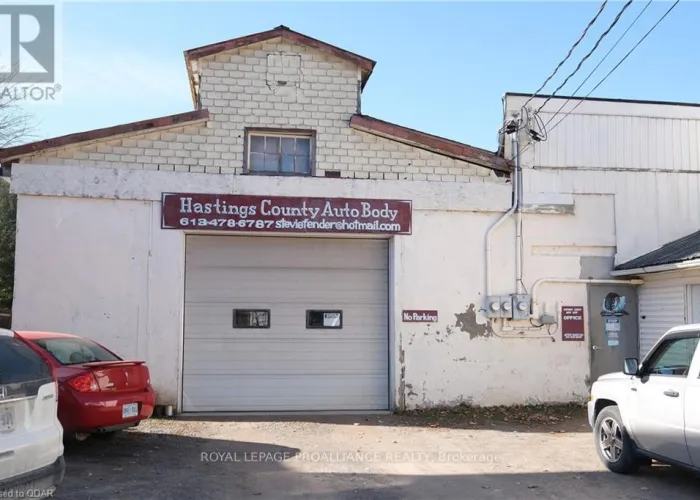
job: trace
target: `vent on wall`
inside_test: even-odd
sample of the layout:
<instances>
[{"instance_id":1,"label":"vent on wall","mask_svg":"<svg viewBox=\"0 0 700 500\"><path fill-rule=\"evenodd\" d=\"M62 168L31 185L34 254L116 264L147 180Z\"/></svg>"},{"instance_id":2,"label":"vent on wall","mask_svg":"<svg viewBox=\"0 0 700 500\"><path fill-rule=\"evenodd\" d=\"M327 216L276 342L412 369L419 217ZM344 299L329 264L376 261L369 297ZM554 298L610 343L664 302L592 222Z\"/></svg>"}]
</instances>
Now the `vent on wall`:
<instances>
[{"instance_id":1,"label":"vent on wall","mask_svg":"<svg viewBox=\"0 0 700 500\"><path fill-rule=\"evenodd\" d=\"M324 176L328 178L340 178L341 176L341 172L336 170L327 170L324 172Z\"/></svg>"}]
</instances>

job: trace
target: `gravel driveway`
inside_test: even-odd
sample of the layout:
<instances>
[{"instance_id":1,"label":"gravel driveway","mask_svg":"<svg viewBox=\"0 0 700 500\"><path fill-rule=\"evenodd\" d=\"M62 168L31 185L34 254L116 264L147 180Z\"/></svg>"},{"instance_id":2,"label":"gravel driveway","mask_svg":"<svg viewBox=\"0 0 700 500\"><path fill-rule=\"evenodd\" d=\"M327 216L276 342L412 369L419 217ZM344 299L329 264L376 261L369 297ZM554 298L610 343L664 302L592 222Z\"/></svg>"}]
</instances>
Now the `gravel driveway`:
<instances>
[{"instance_id":1,"label":"gravel driveway","mask_svg":"<svg viewBox=\"0 0 700 500\"><path fill-rule=\"evenodd\" d=\"M488 424L467 421L432 423L418 418L385 416L245 420L149 420L136 430L124 433L109 443L96 439L67 446L67 476L55 497L59 499L229 499L233 498L304 499L516 499L586 500L592 498L642 500L695 500L700 490L700 481L693 475L657 464L635 476L617 476L602 470L592 445L592 436L582 414L557 424L518 425L507 422Z\"/></svg>"}]
</instances>

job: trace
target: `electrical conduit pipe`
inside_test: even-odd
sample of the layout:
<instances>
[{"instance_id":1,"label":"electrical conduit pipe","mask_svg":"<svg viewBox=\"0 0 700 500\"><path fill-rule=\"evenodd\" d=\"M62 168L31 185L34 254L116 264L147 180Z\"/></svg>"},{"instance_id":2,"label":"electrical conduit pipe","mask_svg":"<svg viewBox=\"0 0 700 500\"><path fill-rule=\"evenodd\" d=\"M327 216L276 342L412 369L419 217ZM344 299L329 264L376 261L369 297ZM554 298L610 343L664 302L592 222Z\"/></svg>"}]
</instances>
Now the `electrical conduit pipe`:
<instances>
[{"instance_id":1,"label":"electrical conduit pipe","mask_svg":"<svg viewBox=\"0 0 700 500\"><path fill-rule=\"evenodd\" d=\"M537 293L540 286L545 283L561 283L584 284L601 284L622 285L626 284L633 285L641 285L645 282L641 279L628 279L624 280L604 279L593 279L571 278L540 278L534 282L531 292L532 302L532 309L531 318L537 318L538 314L537 301Z\"/></svg>"}]
</instances>

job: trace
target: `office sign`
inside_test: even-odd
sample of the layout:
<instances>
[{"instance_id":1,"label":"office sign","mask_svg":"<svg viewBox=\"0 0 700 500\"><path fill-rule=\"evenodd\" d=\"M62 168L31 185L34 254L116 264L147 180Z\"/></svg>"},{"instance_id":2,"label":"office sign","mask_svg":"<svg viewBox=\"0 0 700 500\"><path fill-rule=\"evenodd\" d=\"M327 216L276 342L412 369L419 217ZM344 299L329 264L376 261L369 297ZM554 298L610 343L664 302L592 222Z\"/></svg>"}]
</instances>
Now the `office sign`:
<instances>
[{"instance_id":1,"label":"office sign","mask_svg":"<svg viewBox=\"0 0 700 500\"><path fill-rule=\"evenodd\" d=\"M562 306L561 312L562 334L562 341L585 341L584 306Z\"/></svg>"}]
</instances>

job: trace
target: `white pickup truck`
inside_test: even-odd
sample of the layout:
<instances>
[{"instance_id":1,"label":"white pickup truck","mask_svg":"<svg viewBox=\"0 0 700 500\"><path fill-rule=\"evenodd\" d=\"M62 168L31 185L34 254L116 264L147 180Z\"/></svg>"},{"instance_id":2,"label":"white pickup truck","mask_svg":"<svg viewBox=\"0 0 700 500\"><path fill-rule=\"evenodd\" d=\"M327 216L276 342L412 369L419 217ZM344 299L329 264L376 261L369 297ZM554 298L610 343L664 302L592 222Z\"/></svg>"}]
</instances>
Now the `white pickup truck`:
<instances>
[{"instance_id":1,"label":"white pickup truck","mask_svg":"<svg viewBox=\"0 0 700 500\"><path fill-rule=\"evenodd\" d=\"M641 464L649 464L652 459L669 464L700 470L700 348L700 324L675 327L665 333L644 358L641 364L634 358L626 358L623 372L603 375L593 384L588 409L589 421L594 430L596 448L601 461L609 470L619 473L633 473Z\"/></svg>"}]
</instances>

